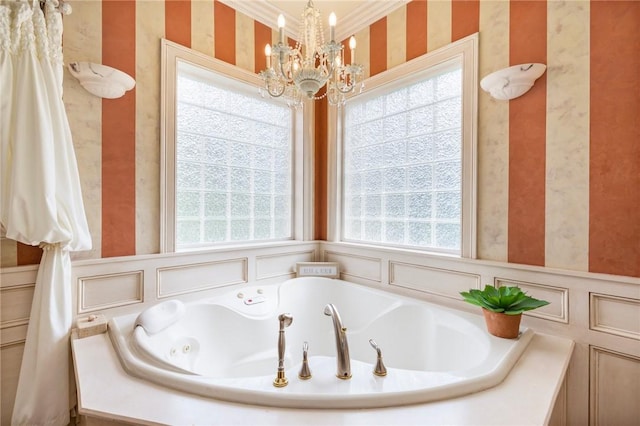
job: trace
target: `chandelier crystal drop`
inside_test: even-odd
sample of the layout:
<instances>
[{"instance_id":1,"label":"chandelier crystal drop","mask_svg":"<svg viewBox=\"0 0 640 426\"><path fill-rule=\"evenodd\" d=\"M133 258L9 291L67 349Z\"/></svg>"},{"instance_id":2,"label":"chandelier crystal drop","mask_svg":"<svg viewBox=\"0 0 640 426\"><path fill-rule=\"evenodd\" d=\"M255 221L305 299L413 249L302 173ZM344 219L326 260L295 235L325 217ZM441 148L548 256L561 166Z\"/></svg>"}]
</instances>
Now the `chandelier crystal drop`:
<instances>
[{"instance_id":1,"label":"chandelier crystal drop","mask_svg":"<svg viewBox=\"0 0 640 426\"><path fill-rule=\"evenodd\" d=\"M345 103L347 94L362 90L363 67L355 63L356 42L352 35L349 42L352 64L344 65L344 53L342 44L335 41L336 16L332 12L329 18L329 42L325 43L320 13L313 5L313 1L309 0L303 12L298 40L292 49L285 41L285 20L282 14L278 18L279 41L273 47L267 44L265 50L267 68L259 73L264 82L264 87L260 89L262 94L268 93L273 98L285 96L290 105L297 107L302 106L304 97L314 100L322 99L326 96L330 104L340 106ZM317 95L321 88L326 85L326 91L322 96Z\"/></svg>"}]
</instances>

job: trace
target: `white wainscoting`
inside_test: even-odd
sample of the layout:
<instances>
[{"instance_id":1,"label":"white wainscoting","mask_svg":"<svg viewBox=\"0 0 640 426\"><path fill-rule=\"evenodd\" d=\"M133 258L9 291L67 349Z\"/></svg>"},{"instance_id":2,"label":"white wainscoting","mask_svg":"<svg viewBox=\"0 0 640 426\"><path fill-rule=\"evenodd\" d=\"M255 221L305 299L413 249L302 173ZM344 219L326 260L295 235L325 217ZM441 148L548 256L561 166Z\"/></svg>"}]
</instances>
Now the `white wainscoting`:
<instances>
[{"instance_id":1,"label":"white wainscoting","mask_svg":"<svg viewBox=\"0 0 640 426\"><path fill-rule=\"evenodd\" d=\"M594 330L630 338L640 340L640 300L629 298L617 297L610 295L591 293L591 319L590 328Z\"/></svg>"},{"instance_id":2,"label":"white wainscoting","mask_svg":"<svg viewBox=\"0 0 640 426\"><path fill-rule=\"evenodd\" d=\"M100 313L110 317L139 311L166 298L174 297L189 300L208 297L233 287L240 287L250 284L282 281L295 276L295 262L309 262L318 260L318 242L288 242L271 246L259 246L192 253L164 254L77 261L72 263L72 275L74 319L93 313ZM0 424L9 426L11 417L38 266L32 266L5 268L0 271L0 342L1 390Z\"/></svg>"},{"instance_id":3,"label":"white wainscoting","mask_svg":"<svg viewBox=\"0 0 640 426\"><path fill-rule=\"evenodd\" d=\"M31 302L35 285L37 266L29 266L25 267L16 267L3 269L0 274L0 377L1 381L0 424L9 426L16 391L25 338L30 314Z\"/></svg>"},{"instance_id":4,"label":"white wainscoting","mask_svg":"<svg viewBox=\"0 0 640 426\"><path fill-rule=\"evenodd\" d=\"M295 276L295 262L328 261L340 263L343 279L456 308L477 313L477 308L463 302L459 296L459 291L491 285L518 285L534 296L552 302L548 306L526 314L522 324L539 332L571 338L577 343L567 378L551 424L590 425L611 424L636 424L640 414L638 400L640 377L640 279L474 260L469 260L349 244L322 242L290 242L272 246L262 246L189 253L148 255L73 262L73 304L75 317L101 312L107 317L135 312L169 297L194 300L255 283L278 282ZM1 424L9 424L29 316L37 266L3 268L0 274L0 347L2 377Z\"/></svg>"},{"instance_id":5,"label":"white wainscoting","mask_svg":"<svg viewBox=\"0 0 640 426\"><path fill-rule=\"evenodd\" d=\"M591 424L626 425L632 426L640 423L640 357L619 353L603 348L592 346L590 350L591 360L590 366L591 410Z\"/></svg>"},{"instance_id":6,"label":"white wainscoting","mask_svg":"<svg viewBox=\"0 0 640 426\"><path fill-rule=\"evenodd\" d=\"M142 294L143 296L144 274L142 270L137 271L123 272L111 274L95 275L84 277L79 277L77 281L78 285L78 314L143 302Z\"/></svg>"},{"instance_id":7,"label":"white wainscoting","mask_svg":"<svg viewBox=\"0 0 640 426\"><path fill-rule=\"evenodd\" d=\"M174 297L178 295L190 293L196 291L208 290L221 287L237 284L243 284L248 282L248 258L243 258L229 259L199 263L191 263L177 266L157 268L157 294L158 298Z\"/></svg>"},{"instance_id":8,"label":"white wainscoting","mask_svg":"<svg viewBox=\"0 0 640 426\"><path fill-rule=\"evenodd\" d=\"M487 284L498 286L519 286L530 295L552 302L547 306L524 314L523 325L540 332L571 338L576 344L566 382L554 412L552 424L590 425L637 425L640 418L638 399L640 392L640 279L635 278L577 272L538 267L430 255L352 244L322 242L321 249L322 259L339 263L344 279L480 314L479 309L462 301L459 292L472 288L480 288Z\"/></svg>"},{"instance_id":9,"label":"white wainscoting","mask_svg":"<svg viewBox=\"0 0 640 426\"><path fill-rule=\"evenodd\" d=\"M568 312L568 289L551 286L543 284L538 284L525 282L509 279L495 278L495 287L506 286L516 286L520 288L528 294L536 298L550 302L549 305L539 308L533 311L527 312L527 315L563 323L569 323Z\"/></svg>"}]
</instances>

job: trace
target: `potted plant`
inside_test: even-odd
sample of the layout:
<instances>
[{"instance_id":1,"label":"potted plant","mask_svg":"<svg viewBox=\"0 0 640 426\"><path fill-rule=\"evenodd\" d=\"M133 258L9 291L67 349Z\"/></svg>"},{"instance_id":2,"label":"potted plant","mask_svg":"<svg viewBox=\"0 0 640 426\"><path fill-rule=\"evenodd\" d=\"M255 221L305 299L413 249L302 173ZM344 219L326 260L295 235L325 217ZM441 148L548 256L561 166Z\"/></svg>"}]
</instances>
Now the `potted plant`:
<instances>
[{"instance_id":1,"label":"potted plant","mask_svg":"<svg viewBox=\"0 0 640 426\"><path fill-rule=\"evenodd\" d=\"M487 284L483 290L473 289L467 292L460 292L466 302L482 307L485 320L489 333L496 336L504 338L516 338L519 333L519 328L522 312L535 309L549 304L549 302L543 300L539 300L527 295L520 288L504 286L497 288Z\"/></svg>"}]
</instances>

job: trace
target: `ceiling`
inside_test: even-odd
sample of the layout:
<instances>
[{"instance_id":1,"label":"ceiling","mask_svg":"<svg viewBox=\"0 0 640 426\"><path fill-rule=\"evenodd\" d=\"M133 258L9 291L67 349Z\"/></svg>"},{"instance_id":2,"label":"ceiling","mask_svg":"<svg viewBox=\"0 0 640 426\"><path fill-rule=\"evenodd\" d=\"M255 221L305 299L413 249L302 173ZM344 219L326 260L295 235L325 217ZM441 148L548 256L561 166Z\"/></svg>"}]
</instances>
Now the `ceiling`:
<instances>
[{"instance_id":1,"label":"ceiling","mask_svg":"<svg viewBox=\"0 0 640 426\"><path fill-rule=\"evenodd\" d=\"M408 0L313 0L314 5L320 12L326 32L328 27L328 15L334 11L337 17L336 34L336 40L343 40L360 30L388 14L392 11L408 2ZM275 28L278 15L282 13L286 20L286 31L288 36L297 39L301 16L308 0L220 0L225 4L266 25Z\"/></svg>"}]
</instances>

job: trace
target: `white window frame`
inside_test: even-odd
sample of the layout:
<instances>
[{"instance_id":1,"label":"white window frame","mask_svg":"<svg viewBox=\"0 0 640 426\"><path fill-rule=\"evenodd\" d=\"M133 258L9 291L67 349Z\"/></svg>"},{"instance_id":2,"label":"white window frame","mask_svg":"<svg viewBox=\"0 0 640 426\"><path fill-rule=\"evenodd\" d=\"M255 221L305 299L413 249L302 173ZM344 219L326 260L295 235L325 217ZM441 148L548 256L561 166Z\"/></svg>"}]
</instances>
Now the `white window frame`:
<instances>
[{"instance_id":1,"label":"white window frame","mask_svg":"<svg viewBox=\"0 0 640 426\"><path fill-rule=\"evenodd\" d=\"M161 141L161 177L160 194L161 210L160 249L161 253L176 252L176 100L176 80L178 63L182 62L224 75L237 81L255 87L256 95L263 82L257 74L253 73L162 38L161 43L161 125L160 131ZM312 157L309 153L313 152L313 127L305 124L310 122L313 116L313 106L305 104L304 108L294 111L293 127L292 224L292 240L310 240L313 236L313 170ZM179 251L200 250L207 250L231 246L280 244L287 240L269 241L256 241L217 243L192 249L183 249Z\"/></svg>"},{"instance_id":2,"label":"white window frame","mask_svg":"<svg viewBox=\"0 0 640 426\"><path fill-rule=\"evenodd\" d=\"M458 60L462 65L462 189L461 231L462 237L460 251L460 256L464 258L476 258L477 196L477 125L478 69L478 34L476 33L443 47L369 78L364 81L366 92L383 87L391 89L395 86L402 87L416 73L432 72L437 73L438 69L446 68L451 61ZM329 189L328 204L329 208L328 227L328 239L334 242L342 242L342 150L343 136L342 121L344 117L344 110L329 110L328 124L329 142ZM382 244L361 244L370 246L396 248L398 247Z\"/></svg>"}]
</instances>

